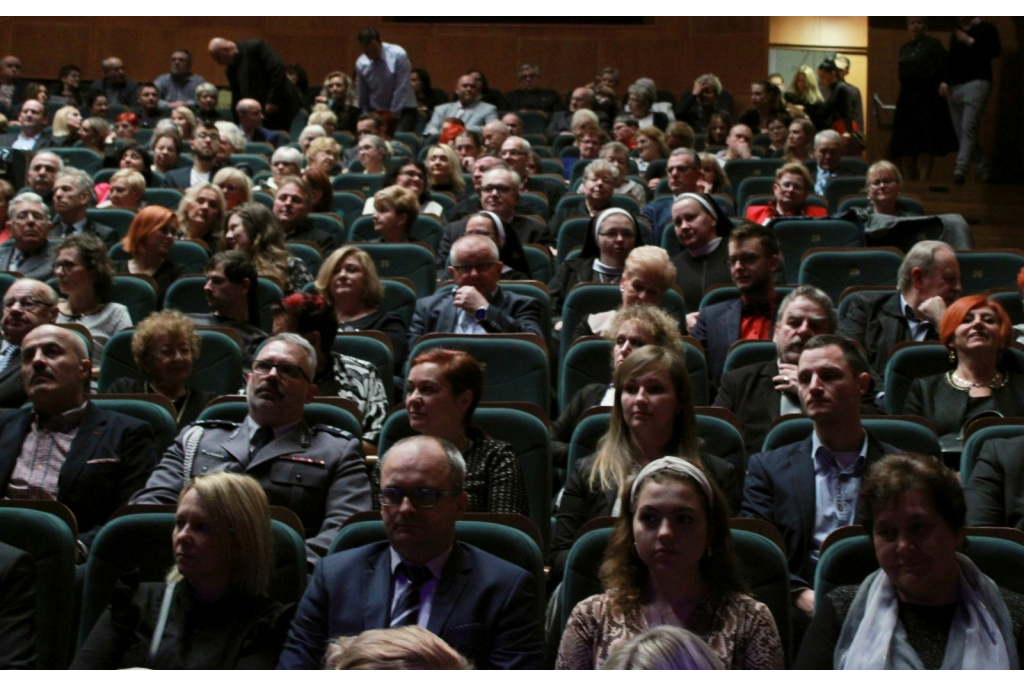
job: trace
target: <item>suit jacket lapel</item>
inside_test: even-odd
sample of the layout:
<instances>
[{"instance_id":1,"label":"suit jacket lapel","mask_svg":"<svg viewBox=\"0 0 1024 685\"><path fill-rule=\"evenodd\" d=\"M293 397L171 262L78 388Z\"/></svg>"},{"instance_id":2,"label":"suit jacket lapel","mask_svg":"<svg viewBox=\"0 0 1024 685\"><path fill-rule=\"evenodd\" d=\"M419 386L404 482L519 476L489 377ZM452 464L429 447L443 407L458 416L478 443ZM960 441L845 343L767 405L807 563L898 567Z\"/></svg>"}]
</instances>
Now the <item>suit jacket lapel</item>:
<instances>
[{"instance_id":1,"label":"suit jacket lapel","mask_svg":"<svg viewBox=\"0 0 1024 685\"><path fill-rule=\"evenodd\" d=\"M810 531L814 530L816 506L816 492L814 468L812 451L812 437L808 436L798 449L790 454L790 467L792 471L794 494L798 502L802 521L802 530ZM812 543L809 539L808 544Z\"/></svg>"},{"instance_id":2,"label":"suit jacket lapel","mask_svg":"<svg viewBox=\"0 0 1024 685\"><path fill-rule=\"evenodd\" d=\"M896 293L889 298L878 310L886 315L880 317L880 322L885 334L885 339L895 341L894 344L900 342L910 340L909 325L905 315L900 308L900 294Z\"/></svg>"},{"instance_id":3,"label":"suit jacket lapel","mask_svg":"<svg viewBox=\"0 0 1024 685\"><path fill-rule=\"evenodd\" d=\"M467 587L472 570L472 564L457 541L453 547L452 553L445 564L443 574L434 595L427 628L431 632L437 635L441 635L461 595Z\"/></svg>"},{"instance_id":4,"label":"suit jacket lapel","mask_svg":"<svg viewBox=\"0 0 1024 685\"><path fill-rule=\"evenodd\" d=\"M364 608L364 629L387 628L393 596L392 591L392 576L390 566L390 545L385 545L380 553L367 559L367 563L364 572L364 583L365 593L363 602Z\"/></svg>"},{"instance_id":5,"label":"suit jacket lapel","mask_svg":"<svg viewBox=\"0 0 1024 685\"><path fill-rule=\"evenodd\" d=\"M5 491L15 464L19 456L24 439L29 430L33 414L30 409L25 409L9 421L0 435L0 493Z\"/></svg>"},{"instance_id":6,"label":"suit jacket lapel","mask_svg":"<svg viewBox=\"0 0 1024 685\"><path fill-rule=\"evenodd\" d=\"M755 406L762 407L769 419L769 424L780 416L780 393L775 390L774 383L770 380L779 374L778 361L773 361L762 366L754 385L754 393L756 397L754 401Z\"/></svg>"},{"instance_id":7,"label":"suit jacket lapel","mask_svg":"<svg viewBox=\"0 0 1024 685\"><path fill-rule=\"evenodd\" d=\"M729 302L724 319L724 329L729 337L729 341L736 341L740 339L741 329L741 320L742 300L738 298ZM731 343L731 342L726 344L726 350Z\"/></svg>"},{"instance_id":8,"label":"suit jacket lapel","mask_svg":"<svg viewBox=\"0 0 1024 685\"><path fill-rule=\"evenodd\" d=\"M58 482L58 493L67 493L70 488L102 441L98 439L105 429L108 420L94 403L89 402L78 428L76 435L70 446L67 457L60 471Z\"/></svg>"},{"instance_id":9,"label":"suit jacket lapel","mask_svg":"<svg viewBox=\"0 0 1024 685\"><path fill-rule=\"evenodd\" d=\"M444 298L441 303L436 330L438 332L454 332L456 329L457 318L459 310L455 307L453 302L454 298L454 287Z\"/></svg>"}]
</instances>

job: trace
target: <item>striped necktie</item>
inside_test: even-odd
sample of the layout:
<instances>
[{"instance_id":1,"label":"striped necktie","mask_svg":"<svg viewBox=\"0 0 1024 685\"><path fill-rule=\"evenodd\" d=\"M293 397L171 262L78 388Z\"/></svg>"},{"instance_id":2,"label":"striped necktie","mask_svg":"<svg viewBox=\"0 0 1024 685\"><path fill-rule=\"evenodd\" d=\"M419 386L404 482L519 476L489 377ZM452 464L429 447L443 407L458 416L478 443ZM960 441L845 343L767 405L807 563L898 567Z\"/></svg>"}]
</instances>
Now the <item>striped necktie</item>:
<instances>
[{"instance_id":1,"label":"striped necktie","mask_svg":"<svg viewBox=\"0 0 1024 685\"><path fill-rule=\"evenodd\" d=\"M433 578L432 572L426 566L414 566L403 563L399 564L396 570L396 579L398 573L402 573L408 581L403 593L396 602L389 625L391 628L409 625L417 625L421 601L421 588L428 581Z\"/></svg>"},{"instance_id":2,"label":"striped necktie","mask_svg":"<svg viewBox=\"0 0 1024 685\"><path fill-rule=\"evenodd\" d=\"M20 347L15 345L7 345L9 346L0 353L0 373L7 369L15 355L20 351Z\"/></svg>"}]
</instances>

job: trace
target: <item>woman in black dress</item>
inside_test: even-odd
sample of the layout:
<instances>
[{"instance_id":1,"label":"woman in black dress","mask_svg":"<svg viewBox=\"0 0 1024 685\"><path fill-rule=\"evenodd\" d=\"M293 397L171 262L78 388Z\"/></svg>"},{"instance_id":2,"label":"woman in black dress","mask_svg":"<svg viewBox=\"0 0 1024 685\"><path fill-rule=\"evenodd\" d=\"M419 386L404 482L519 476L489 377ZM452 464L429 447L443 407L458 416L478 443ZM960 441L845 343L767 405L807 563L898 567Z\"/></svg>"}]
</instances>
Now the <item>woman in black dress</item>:
<instances>
[{"instance_id":1,"label":"woman in black dress","mask_svg":"<svg viewBox=\"0 0 1024 685\"><path fill-rule=\"evenodd\" d=\"M958 148L946 101L938 94L947 60L947 52L939 40L925 34L925 17L908 17L908 29L912 38L899 50L899 77L901 85L894 118L889 159L899 160L904 176L911 180L928 180L931 174L934 157L944 155Z\"/></svg>"}]
</instances>

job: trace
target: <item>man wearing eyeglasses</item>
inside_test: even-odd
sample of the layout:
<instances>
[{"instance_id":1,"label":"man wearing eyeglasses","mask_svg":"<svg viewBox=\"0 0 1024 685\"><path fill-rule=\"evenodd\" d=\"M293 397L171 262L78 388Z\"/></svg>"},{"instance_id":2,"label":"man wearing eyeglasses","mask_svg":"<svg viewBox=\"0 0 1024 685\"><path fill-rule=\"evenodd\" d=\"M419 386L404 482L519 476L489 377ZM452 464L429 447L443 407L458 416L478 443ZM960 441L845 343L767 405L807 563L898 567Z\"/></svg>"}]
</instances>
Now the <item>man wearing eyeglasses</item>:
<instances>
[{"instance_id":1,"label":"man wearing eyeglasses","mask_svg":"<svg viewBox=\"0 0 1024 685\"><path fill-rule=\"evenodd\" d=\"M192 167L173 169L164 176L163 187L176 188L183 191L202 182L211 182L214 177L221 167L217 160L220 149L220 133L213 120L201 119L197 122L196 132L191 142L193 163Z\"/></svg>"},{"instance_id":2,"label":"man wearing eyeglasses","mask_svg":"<svg viewBox=\"0 0 1024 685\"><path fill-rule=\"evenodd\" d=\"M756 224L745 224L736 228L729 236L727 261L733 283L739 291L740 297L706 307L698 313L690 328L692 335L701 342L707 354L709 379L717 386L721 377L726 356L731 345L738 340L771 340L774 334L774 321L779 298L775 286L775 276L780 262L780 246L772 230Z\"/></svg>"},{"instance_id":3,"label":"man wearing eyeglasses","mask_svg":"<svg viewBox=\"0 0 1024 685\"><path fill-rule=\"evenodd\" d=\"M14 197L10 202L8 208L8 224L13 240L0 245L0 270L17 272L27 277L45 281L53 276L53 260L57 252L48 240L51 226L50 213L44 203L43 198L32 192L25 192Z\"/></svg>"},{"instance_id":4,"label":"man wearing eyeglasses","mask_svg":"<svg viewBox=\"0 0 1024 685\"><path fill-rule=\"evenodd\" d=\"M56 318L58 297L52 288L43 282L27 278L16 280L8 289L3 299L3 309L0 324L3 334L3 340L0 344L0 408L19 408L28 400L20 370L20 347L26 334L40 325L54 322Z\"/></svg>"},{"instance_id":5,"label":"man wearing eyeglasses","mask_svg":"<svg viewBox=\"0 0 1024 685\"><path fill-rule=\"evenodd\" d=\"M660 244L662 232L672 224L672 207L676 198L681 194L699 192L697 183L701 178L700 160L697 153L689 148L678 148L672 151L666 166L667 184L671 194L663 198L657 198L643 208L641 215L649 221L652 228L654 244Z\"/></svg>"},{"instance_id":6,"label":"man wearing eyeglasses","mask_svg":"<svg viewBox=\"0 0 1024 685\"><path fill-rule=\"evenodd\" d=\"M326 645L337 637L356 635L366 630L414 625L430 630L471 661L477 669L540 669L543 641L532 576L525 570L475 547L455 540L455 525L469 504L463 487L467 465L457 447L439 438L419 436L399 441L379 459L382 515L386 540L332 554L319 563L299 605L278 665L282 669L321 669Z\"/></svg>"},{"instance_id":7,"label":"man wearing eyeglasses","mask_svg":"<svg viewBox=\"0 0 1024 685\"><path fill-rule=\"evenodd\" d=\"M498 248L492 239L478 235L465 235L454 242L451 261L448 271L457 287L417 300L408 336L410 350L422 335L434 332L462 334L512 333L535 333L543 338L541 318L544 314L540 302L533 298L503 291L498 285L502 271Z\"/></svg>"},{"instance_id":8,"label":"man wearing eyeglasses","mask_svg":"<svg viewBox=\"0 0 1024 685\"><path fill-rule=\"evenodd\" d=\"M247 474L261 483L271 505L285 506L298 515L305 528L307 559L310 569L324 555L343 522L355 512L371 509L370 489L360 442L344 430L324 425L309 426L303 418L305 405L315 397L318 388L312 381L316 366L316 352L304 338L289 332L270 337L260 349L247 380L246 391L249 413L242 423L218 420L198 421L181 432L143 488L132 499L133 504L175 503L186 479L220 470Z\"/></svg>"}]
</instances>

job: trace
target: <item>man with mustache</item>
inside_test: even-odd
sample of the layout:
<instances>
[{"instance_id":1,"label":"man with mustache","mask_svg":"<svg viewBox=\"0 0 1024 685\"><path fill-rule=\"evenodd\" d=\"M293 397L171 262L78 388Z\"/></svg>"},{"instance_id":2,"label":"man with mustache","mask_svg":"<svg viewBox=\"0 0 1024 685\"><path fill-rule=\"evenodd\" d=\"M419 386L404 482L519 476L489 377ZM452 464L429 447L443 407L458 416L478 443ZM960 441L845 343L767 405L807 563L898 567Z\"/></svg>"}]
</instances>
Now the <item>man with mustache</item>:
<instances>
[{"instance_id":1,"label":"man with mustache","mask_svg":"<svg viewBox=\"0 0 1024 685\"><path fill-rule=\"evenodd\" d=\"M157 460L153 429L149 424L121 414L101 409L86 398L85 391L91 377L91 363L84 339L74 332L51 324L43 324L29 331L21 342L21 364L22 378L31 405L0 419L0 498L59 501L70 509L78 521L80 562L98 531L116 509L126 504L133 493L144 485Z\"/></svg>"},{"instance_id":2,"label":"man with mustache","mask_svg":"<svg viewBox=\"0 0 1024 685\"><path fill-rule=\"evenodd\" d=\"M48 284L31 279L17 279L8 289L4 296L0 327L3 333L3 339L0 343L0 407L15 409L21 407L28 400L19 363L23 339L30 331L42 324L52 323L56 320L58 295Z\"/></svg>"},{"instance_id":3,"label":"man with mustache","mask_svg":"<svg viewBox=\"0 0 1024 685\"><path fill-rule=\"evenodd\" d=\"M183 484L194 476L220 471L244 473L259 481L272 505L285 506L297 514L305 527L307 558L310 570L325 553L344 521L354 513L371 509L370 487L359 439L343 430L321 424L309 426L304 419L304 406L315 397L318 388L312 381L316 367L316 353L308 341L295 333L283 333L269 338L260 348L245 387L249 413L242 423L219 420L199 421L183 429L141 491L131 501L138 504L176 503Z\"/></svg>"}]
</instances>

